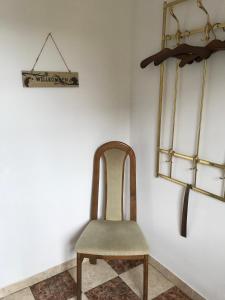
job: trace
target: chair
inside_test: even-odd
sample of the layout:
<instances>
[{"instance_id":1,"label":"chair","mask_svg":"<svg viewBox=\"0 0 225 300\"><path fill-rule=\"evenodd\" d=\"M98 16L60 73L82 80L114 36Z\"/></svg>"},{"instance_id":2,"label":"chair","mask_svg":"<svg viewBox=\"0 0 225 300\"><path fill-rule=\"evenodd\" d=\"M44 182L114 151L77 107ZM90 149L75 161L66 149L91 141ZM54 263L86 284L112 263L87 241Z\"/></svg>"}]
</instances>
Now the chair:
<instances>
[{"instance_id":1,"label":"chair","mask_svg":"<svg viewBox=\"0 0 225 300\"><path fill-rule=\"evenodd\" d=\"M143 261L144 270L143 273L144 278L143 283L143 299L147 300L148 296L148 247L144 237L136 221L136 161L134 152L131 147L124 143L115 141L106 143L99 147L96 152L94 158L93 181L91 216L91 220L82 233L76 244L75 249L77 253L77 300L81 300L82 280L82 262L84 258L88 258L91 264L96 264L97 259L115 260L114 259L134 260L138 259ZM128 156L130 160L130 221L123 220L123 194L124 176L125 162ZM98 220L98 199L99 189L100 159L102 158L104 163L105 191L105 200L104 220Z\"/></svg>"}]
</instances>

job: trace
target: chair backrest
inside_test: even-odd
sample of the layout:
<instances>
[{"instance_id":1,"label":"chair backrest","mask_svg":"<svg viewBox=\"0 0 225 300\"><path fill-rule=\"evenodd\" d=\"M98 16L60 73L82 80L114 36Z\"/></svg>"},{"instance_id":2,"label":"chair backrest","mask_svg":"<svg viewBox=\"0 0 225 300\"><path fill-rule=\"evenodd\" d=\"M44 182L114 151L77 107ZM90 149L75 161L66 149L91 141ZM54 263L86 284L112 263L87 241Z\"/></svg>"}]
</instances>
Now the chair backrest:
<instances>
[{"instance_id":1,"label":"chair backrest","mask_svg":"<svg viewBox=\"0 0 225 300\"><path fill-rule=\"evenodd\" d=\"M125 162L128 156L130 159L130 219L136 222L136 161L134 152L131 147L124 143L116 141L112 141L104 144L98 148L95 154L94 158L93 179L92 196L92 200L91 219L93 220L98 218L98 206L99 184L100 167L100 163L101 157L104 161L105 189L105 214L104 218L107 220L113 220L115 221L123 219L123 197L124 175L124 170Z\"/></svg>"}]
</instances>

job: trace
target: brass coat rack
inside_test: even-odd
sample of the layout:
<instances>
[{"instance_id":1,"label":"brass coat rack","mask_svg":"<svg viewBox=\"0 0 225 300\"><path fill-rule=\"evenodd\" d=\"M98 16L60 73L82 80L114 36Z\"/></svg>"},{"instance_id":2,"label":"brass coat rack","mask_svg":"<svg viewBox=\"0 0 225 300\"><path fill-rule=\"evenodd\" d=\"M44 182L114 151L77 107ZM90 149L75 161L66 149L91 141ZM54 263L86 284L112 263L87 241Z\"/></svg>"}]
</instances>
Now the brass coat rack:
<instances>
[{"instance_id":1,"label":"brass coat rack","mask_svg":"<svg viewBox=\"0 0 225 300\"><path fill-rule=\"evenodd\" d=\"M184 201L181 234L182 236L186 237L188 202L189 191L192 190L219 200L225 202L225 194L221 195L214 194L206 190L199 188L197 184L198 170L198 165L204 165L219 169L223 175L220 179L224 182L225 178L224 176L225 172L225 164L221 164L200 158L200 146L202 123L202 119L204 108L205 88L206 84L207 66L207 60L205 59L202 65L202 84L200 102L199 102L200 110L198 122L198 126L196 130L196 144L195 155L192 156L177 152L174 149L174 136L176 125L176 115L177 99L179 75L179 61L176 62L176 71L174 91L173 110L170 147L168 150L161 147L162 113L163 109L165 68L164 63L161 63L160 68L160 82L159 97L158 120L157 149L157 153L156 176L180 185L186 188ZM166 43L170 40L176 40L178 45L183 38L192 36L198 34L204 34L206 41L210 39L210 34L213 34L216 40L215 30L220 28L225 29L225 23L218 23L212 24L210 18L209 14L203 5L201 0L196 1L199 8L206 14L207 20L206 25L200 28L196 28L189 30L181 31L179 21L173 10L175 6L187 1L189 0L176 0L171 2L164 2L163 9L163 20L162 33L161 50L166 50ZM192 162L193 179L192 184L188 184L173 177L173 158L185 160ZM175 20L177 24L177 31L173 34L167 34L167 23L168 11ZM167 162L169 163L169 175L162 174L160 171L160 158L162 154L166 154L168 158ZM147 59L141 63L142 68L146 66Z\"/></svg>"}]
</instances>

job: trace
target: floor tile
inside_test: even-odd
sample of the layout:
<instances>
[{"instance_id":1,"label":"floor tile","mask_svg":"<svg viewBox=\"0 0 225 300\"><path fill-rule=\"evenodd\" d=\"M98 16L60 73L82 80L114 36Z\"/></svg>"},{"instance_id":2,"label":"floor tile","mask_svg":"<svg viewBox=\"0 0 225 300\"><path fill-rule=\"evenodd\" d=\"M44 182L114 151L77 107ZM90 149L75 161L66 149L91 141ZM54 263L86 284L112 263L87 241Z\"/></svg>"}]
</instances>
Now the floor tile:
<instances>
[{"instance_id":1,"label":"floor tile","mask_svg":"<svg viewBox=\"0 0 225 300\"><path fill-rule=\"evenodd\" d=\"M71 276L68 271L66 271L48 279L36 284L31 287L31 290L34 296L35 300L67 300L75 296L76 294L76 284Z\"/></svg>"},{"instance_id":2,"label":"floor tile","mask_svg":"<svg viewBox=\"0 0 225 300\"><path fill-rule=\"evenodd\" d=\"M152 299L161 294L169 289L175 285L170 282L164 276L151 266L149 266L149 275L148 290L148 294L149 300ZM139 297L142 297L143 291L143 266L141 265L139 266L134 268L120 275L120 276L132 289Z\"/></svg>"},{"instance_id":3,"label":"floor tile","mask_svg":"<svg viewBox=\"0 0 225 300\"><path fill-rule=\"evenodd\" d=\"M139 265L143 263L141 260L107 260L108 264L118 273L116 274L121 274Z\"/></svg>"},{"instance_id":4,"label":"floor tile","mask_svg":"<svg viewBox=\"0 0 225 300\"><path fill-rule=\"evenodd\" d=\"M25 288L27 289L24 289L16 293L10 295L4 298L1 299L3 300L34 300L34 298L31 292L30 288Z\"/></svg>"},{"instance_id":5,"label":"floor tile","mask_svg":"<svg viewBox=\"0 0 225 300\"><path fill-rule=\"evenodd\" d=\"M117 277L113 279L89 291L86 294L89 300L117 300L121 299L126 300L140 300L140 299L127 285L120 277Z\"/></svg>"},{"instance_id":6,"label":"floor tile","mask_svg":"<svg viewBox=\"0 0 225 300\"><path fill-rule=\"evenodd\" d=\"M88 299L85 294L82 294L82 300L88 300ZM77 299L76 295L75 297L68 299L71 300L77 300Z\"/></svg>"},{"instance_id":7,"label":"floor tile","mask_svg":"<svg viewBox=\"0 0 225 300\"><path fill-rule=\"evenodd\" d=\"M184 294L181 290L176 287L174 287L172 288L155 298L153 299L156 300L175 300L173 299L180 300L192 300L189 297Z\"/></svg>"},{"instance_id":8,"label":"floor tile","mask_svg":"<svg viewBox=\"0 0 225 300\"><path fill-rule=\"evenodd\" d=\"M82 266L82 291L85 292L113 278L117 277L117 273L108 265L108 263L103 260L98 259L96 265L93 265L88 262L83 263ZM69 270L70 273L76 282L76 268L72 268L74 269Z\"/></svg>"}]
</instances>

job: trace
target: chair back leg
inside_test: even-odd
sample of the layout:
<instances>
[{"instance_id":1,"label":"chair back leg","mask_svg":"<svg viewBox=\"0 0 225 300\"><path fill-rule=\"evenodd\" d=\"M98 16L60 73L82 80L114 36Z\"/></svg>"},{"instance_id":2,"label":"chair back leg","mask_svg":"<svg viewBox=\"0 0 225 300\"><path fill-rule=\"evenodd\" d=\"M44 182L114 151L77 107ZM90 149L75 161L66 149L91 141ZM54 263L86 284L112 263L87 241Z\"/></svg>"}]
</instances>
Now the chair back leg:
<instances>
[{"instance_id":1,"label":"chair back leg","mask_svg":"<svg viewBox=\"0 0 225 300\"><path fill-rule=\"evenodd\" d=\"M83 258L81 254L79 253L77 253L77 300L81 300L82 290L82 264Z\"/></svg>"},{"instance_id":2,"label":"chair back leg","mask_svg":"<svg viewBox=\"0 0 225 300\"><path fill-rule=\"evenodd\" d=\"M147 300L148 298L148 255L146 255L144 256L143 269L143 300Z\"/></svg>"}]
</instances>

